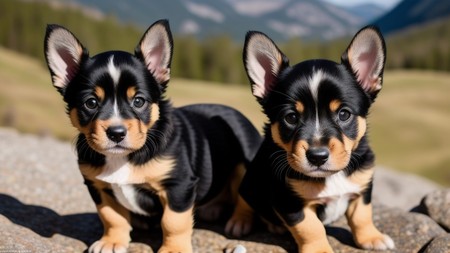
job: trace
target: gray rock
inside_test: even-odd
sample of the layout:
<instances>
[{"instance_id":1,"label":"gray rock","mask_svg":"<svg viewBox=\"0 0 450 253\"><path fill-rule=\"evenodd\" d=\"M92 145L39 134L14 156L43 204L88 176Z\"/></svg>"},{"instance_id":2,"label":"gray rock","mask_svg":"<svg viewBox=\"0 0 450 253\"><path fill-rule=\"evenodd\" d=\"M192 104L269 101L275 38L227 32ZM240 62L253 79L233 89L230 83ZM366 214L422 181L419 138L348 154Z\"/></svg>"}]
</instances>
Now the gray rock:
<instances>
[{"instance_id":1,"label":"gray rock","mask_svg":"<svg viewBox=\"0 0 450 253\"><path fill-rule=\"evenodd\" d=\"M394 241L396 245L396 249L391 251L383 251L386 252L419 252L422 247L435 237L446 233L445 231L427 216L421 214L411 213L406 213L399 209L395 209L379 206L374 206L374 222L376 226L381 232L389 235ZM347 253L360 252L364 252L364 251L357 249L354 243L348 226L345 218L341 218L328 229L330 235L329 239L333 248L338 252Z\"/></svg>"},{"instance_id":2,"label":"gray rock","mask_svg":"<svg viewBox=\"0 0 450 253\"><path fill-rule=\"evenodd\" d=\"M426 248L423 252L424 253L433 253L446 252L450 252L450 234L445 234L440 236L439 236L432 240L431 242Z\"/></svg>"},{"instance_id":3,"label":"gray rock","mask_svg":"<svg viewBox=\"0 0 450 253\"><path fill-rule=\"evenodd\" d=\"M390 170L382 167L378 167L375 169L373 193L373 203L380 204L388 207L397 208L408 211L417 205L425 195L442 188L441 186L429 180L410 173L401 172Z\"/></svg>"},{"instance_id":4,"label":"gray rock","mask_svg":"<svg viewBox=\"0 0 450 253\"><path fill-rule=\"evenodd\" d=\"M75 153L71 144L53 139L20 134L13 130L0 129L0 252L83 252L90 244L101 236L102 227L93 204L77 167ZM382 202L375 202L374 221L381 231L390 235L397 245L397 250L391 252L417 252L435 237L438 237L430 243L428 253L441 252L433 250L434 245L440 245L448 241L444 230L425 215L412 213L383 206ZM224 220L222 223L209 224L198 222L193 237L194 248L199 252L212 252L223 253L224 249L242 245L249 252L270 252L275 253L296 252L295 242L289 234L281 235L269 234L262 226L258 226L253 233L239 240L230 239L223 235ZM343 217L327 229L330 242L337 252L364 252L355 247L353 240L345 219ZM133 241L128 252L156 252L161 242L161 232L157 227L148 231L135 230L132 234ZM375 186L374 195L384 200L389 198L380 194L391 186L380 186L379 181ZM396 191L396 200L403 199L407 187L399 183L400 189ZM382 180L392 186L395 185L396 175ZM416 181L413 188L421 188ZM382 194L392 194L391 190ZM432 201L438 201L442 197L438 197ZM401 181L405 179L401 177L396 181ZM414 194L421 195L422 191Z\"/></svg>"},{"instance_id":5,"label":"gray rock","mask_svg":"<svg viewBox=\"0 0 450 253\"><path fill-rule=\"evenodd\" d=\"M422 212L428 215L439 224L448 231L450 231L450 189L444 189L442 190L438 190L431 193L424 197L420 205L417 209Z\"/></svg>"}]
</instances>

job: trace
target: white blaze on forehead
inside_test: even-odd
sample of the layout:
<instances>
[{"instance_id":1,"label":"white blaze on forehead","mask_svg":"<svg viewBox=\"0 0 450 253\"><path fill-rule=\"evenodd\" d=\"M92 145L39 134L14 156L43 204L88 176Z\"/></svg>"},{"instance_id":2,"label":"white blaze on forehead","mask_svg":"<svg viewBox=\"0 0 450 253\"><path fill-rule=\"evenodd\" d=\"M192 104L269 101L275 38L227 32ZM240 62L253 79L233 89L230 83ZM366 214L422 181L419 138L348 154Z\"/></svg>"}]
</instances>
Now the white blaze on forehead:
<instances>
[{"instance_id":1,"label":"white blaze on forehead","mask_svg":"<svg viewBox=\"0 0 450 253\"><path fill-rule=\"evenodd\" d=\"M117 99L115 99L114 104L114 114L112 119L111 119L113 123L120 123L122 118L121 117L119 108L117 103Z\"/></svg>"},{"instance_id":2,"label":"white blaze on forehead","mask_svg":"<svg viewBox=\"0 0 450 253\"><path fill-rule=\"evenodd\" d=\"M319 86L322 81L324 78L324 73L320 70L316 71L315 71L311 77L309 79L309 86L310 90L315 102L316 102L317 105L318 97L318 92Z\"/></svg>"},{"instance_id":3,"label":"white blaze on forehead","mask_svg":"<svg viewBox=\"0 0 450 253\"><path fill-rule=\"evenodd\" d=\"M313 73L313 74L309 79L309 87L312 95L315 102L316 120L316 138L320 138L320 134L319 131L320 127L318 107L318 92L320 84L324 79L325 74L320 70L318 70Z\"/></svg>"},{"instance_id":4,"label":"white blaze on forehead","mask_svg":"<svg viewBox=\"0 0 450 253\"><path fill-rule=\"evenodd\" d=\"M114 63L114 56L111 56L109 59L108 66L107 64L108 71L114 83L114 86L117 87L120 77L120 69L115 66ZM115 121L120 122L121 117L117 102L117 99L115 99L114 104L114 109L113 107L114 113L114 118L111 120Z\"/></svg>"},{"instance_id":5,"label":"white blaze on forehead","mask_svg":"<svg viewBox=\"0 0 450 253\"><path fill-rule=\"evenodd\" d=\"M114 64L114 60L113 62L114 56L111 56L109 60L108 67L107 65L108 71L110 75L113 80L114 84L117 85L119 81L120 75L120 71Z\"/></svg>"}]
</instances>

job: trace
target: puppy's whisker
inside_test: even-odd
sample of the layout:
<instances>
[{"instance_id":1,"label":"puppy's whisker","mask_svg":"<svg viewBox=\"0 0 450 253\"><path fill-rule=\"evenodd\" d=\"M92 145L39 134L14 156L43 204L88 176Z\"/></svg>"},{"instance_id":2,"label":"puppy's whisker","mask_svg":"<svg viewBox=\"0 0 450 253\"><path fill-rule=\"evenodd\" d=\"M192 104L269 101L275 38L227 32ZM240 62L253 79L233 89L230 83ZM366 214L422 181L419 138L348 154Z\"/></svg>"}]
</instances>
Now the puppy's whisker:
<instances>
[{"instance_id":1,"label":"puppy's whisker","mask_svg":"<svg viewBox=\"0 0 450 253\"><path fill-rule=\"evenodd\" d=\"M269 157L273 158L272 167L273 167L275 176L283 180L284 180L286 174L290 167L286 157L286 152L284 151L276 151ZM274 158L272 157L277 156Z\"/></svg>"}]
</instances>

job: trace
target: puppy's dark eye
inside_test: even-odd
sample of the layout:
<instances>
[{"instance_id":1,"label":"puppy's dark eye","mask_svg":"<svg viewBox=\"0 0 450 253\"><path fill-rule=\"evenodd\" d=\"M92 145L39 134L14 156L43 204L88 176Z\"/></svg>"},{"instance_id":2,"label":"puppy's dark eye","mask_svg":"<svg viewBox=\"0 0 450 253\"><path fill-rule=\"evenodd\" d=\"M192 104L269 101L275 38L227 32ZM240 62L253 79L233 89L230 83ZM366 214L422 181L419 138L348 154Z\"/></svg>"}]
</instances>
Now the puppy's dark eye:
<instances>
[{"instance_id":1,"label":"puppy's dark eye","mask_svg":"<svg viewBox=\"0 0 450 253\"><path fill-rule=\"evenodd\" d=\"M144 99L141 97L135 97L132 102L133 106L133 107L138 108L140 108L144 106L146 102L145 99Z\"/></svg>"},{"instance_id":2,"label":"puppy's dark eye","mask_svg":"<svg viewBox=\"0 0 450 253\"><path fill-rule=\"evenodd\" d=\"M91 98L87 100L84 105L85 105L85 107L92 110L97 108L98 107L98 103L97 99L93 98Z\"/></svg>"},{"instance_id":3,"label":"puppy's dark eye","mask_svg":"<svg viewBox=\"0 0 450 253\"><path fill-rule=\"evenodd\" d=\"M349 120L352 114L351 113L348 109L345 108L341 109L338 113L338 119L343 122L347 121L348 120Z\"/></svg>"},{"instance_id":4,"label":"puppy's dark eye","mask_svg":"<svg viewBox=\"0 0 450 253\"><path fill-rule=\"evenodd\" d=\"M287 123L292 125L297 124L298 120L298 117L296 113L290 113L285 116L285 120Z\"/></svg>"}]
</instances>

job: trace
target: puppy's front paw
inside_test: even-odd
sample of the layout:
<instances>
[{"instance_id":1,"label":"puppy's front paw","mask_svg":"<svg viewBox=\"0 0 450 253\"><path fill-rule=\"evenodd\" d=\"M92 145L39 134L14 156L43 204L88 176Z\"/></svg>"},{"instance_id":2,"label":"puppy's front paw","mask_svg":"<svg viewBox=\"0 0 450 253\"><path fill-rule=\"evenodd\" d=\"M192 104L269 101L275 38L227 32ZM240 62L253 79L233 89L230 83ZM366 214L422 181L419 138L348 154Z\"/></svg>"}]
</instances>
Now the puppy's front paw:
<instances>
[{"instance_id":1,"label":"puppy's front paw","mask_svg":"<svg viewBox=\"0 0 450 253\"><path fill-rule=\"evenodd\" d=\"M379 233L377 235L363 239L360 239L357 243L361 248L369 250L383 250L394 249L395 247L394 241L388 236L389 235Z\"/></svg>"},{"instance_id":2,"label":"puppy's front paw","mask_svg":"<svg viewBox=\"0 0 450 253\"><path fill-rule=\"evenodd\" d=\"M241 237L250 233L251 229L253 225L253 216L247 217L249 216L245 215L234 214L228 221L225 228L225 233L231 236L236 237Z\"/></svg>"},{"instance_id":3,"label":"puppy's front paw","mask_svg":"<svg viewBox=\"0 0 450 253\"><path fill-rule=\"evenodd\" d=\"M103 239L102 239L93 243L89 248L88 252L91 253L126 253L127 251L128 245L126 244L119 243L113 242L109 242Z\"/></svg>"}]
</instances>

